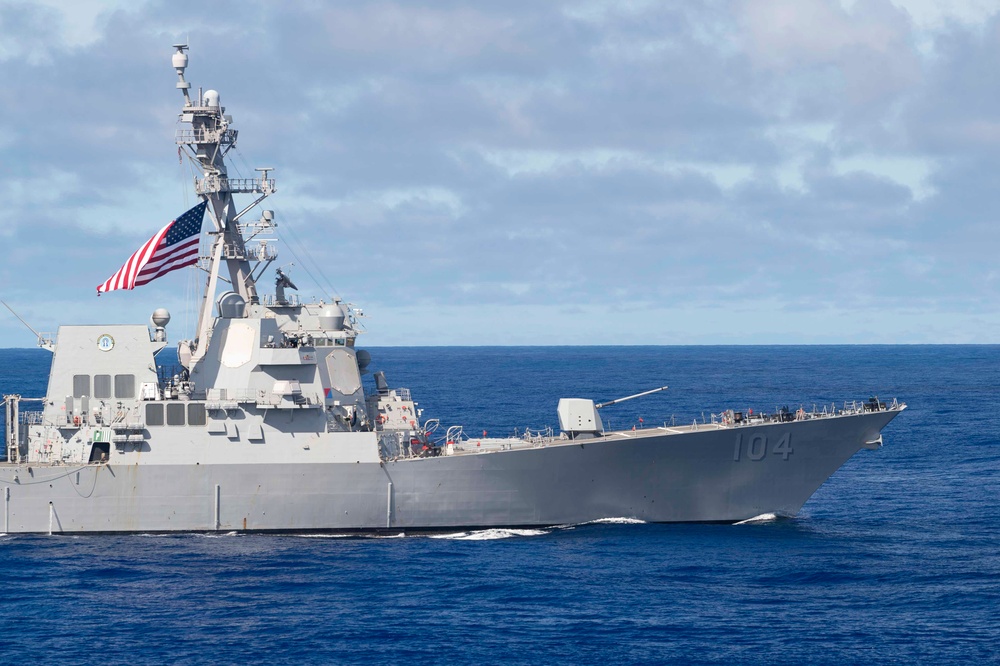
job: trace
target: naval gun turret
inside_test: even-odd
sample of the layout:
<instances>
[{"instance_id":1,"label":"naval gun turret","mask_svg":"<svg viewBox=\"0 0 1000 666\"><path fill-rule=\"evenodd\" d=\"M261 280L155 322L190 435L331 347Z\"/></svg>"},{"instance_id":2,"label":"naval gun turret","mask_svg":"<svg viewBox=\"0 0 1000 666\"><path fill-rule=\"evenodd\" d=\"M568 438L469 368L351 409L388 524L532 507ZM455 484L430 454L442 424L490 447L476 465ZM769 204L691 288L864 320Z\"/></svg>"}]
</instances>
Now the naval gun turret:
<instances>
[{"instance_id":1,"label":"naval gun turret","mask_svg":"<svg viewBox=\"0 0 1000 666\"><path fill-rule=\"evenodd\" d=\"M561 430L566 434L569 439L582 439L599 437L603 434L604 425L598 412L601 408L605 407L666 390L669 386L664 386L624 397L595 404L593 400L577 398L563 398L558 401L557 410Z\"/></svg>"}]
</instances>

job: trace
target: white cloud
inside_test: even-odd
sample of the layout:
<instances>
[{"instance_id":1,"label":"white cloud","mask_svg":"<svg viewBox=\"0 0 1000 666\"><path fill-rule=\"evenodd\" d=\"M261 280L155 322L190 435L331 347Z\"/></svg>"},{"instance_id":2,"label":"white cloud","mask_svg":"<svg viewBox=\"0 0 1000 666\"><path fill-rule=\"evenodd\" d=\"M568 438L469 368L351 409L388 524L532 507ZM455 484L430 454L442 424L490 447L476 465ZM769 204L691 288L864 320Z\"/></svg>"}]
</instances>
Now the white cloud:
<instances>
[{"instance_id":1,"label":"white cloud","mask_svg":"<svg viewBox=\"0 0 1000 666\"><path fill-rule=\"evenodd\" d=\"M955 21L970 25L984 24L988 19L1000 12L1000 7L995 0L950 0L944 3L937 0L892 0L892 4L908 13L919 28L926 30L941 28L948 21ZM845 6L852 6L857 4L858 0L842 0Z\"/></svg>"},{"instance_id":2,"label":"white cloud","mask_svg":"<svg viewBox=\"0 0 1000 666\"><path fill-rule=\"evenodd\" d=\"M872 2L854 6L849 10L831 0L773 0L769 2L746 3L741 5L742 18L749 38L749 54L759 65L788 70L812 64L823 64L841 61L848 50L861 49L882 54L906 42L906 24L888 12L869 10L881 3ZM864 11L868 20L858 21L852 14Z\"/></svg>"},{"instance_id":3,"label":"white cloud","mask_svg":"<svg viewBox=\"0 0 1000 666\"><path fill-rule=\"evenodd\" d=\"M142 237L139 228L179 213L190 195L190 174L179 174L171 132L179 100L169 62L173 40L191 33L191 82L220 89L240 132L239 170L275 165L280 189L268 202L297 254L310 254L348 298L392 315L376 334L401 343L577 342L601 340L609 316L628 330L617 342L959 341L988 339L989 331L967 328L996 318L1000 280L990 279L999 242L993 232L1000 205L994 201L1000 89L985 72L1000 48L1000 35L985 29L993 8L970 1L940 10L928 2L777 0L766 3L512 3L476 6L362 0L345 5L248 1L238 14L219 2L59 3L0 5L0 26L18 25L20 38L3 41L8 93L0 99L0 192L16 220L4 228L19 252L0 269L0 280L58 291L59 302L85 298ZM171 280L145 294L102 300L98 311L66 309L73 318L148 315L144 297L181 308L186 299L169 296L187 282ZM400 303L436 312L425 330L409 331ZM511 328L518 311L548 326Z\"/></svg>"},{"instance_id":4,"label":"white cloud","mask_svg":"<svg viewBox=\"0 0 1000 666\"><path fill-rule=\"evenodd\" d=\"M921 200L933 195L936 191L931 183L931 177L936 167L935 161L925 157L885 157L872 154L833 159L833 167L835 172L842 175L854 172L862 172L889 179L910 189L915 199Z\"/></svg>"},{"instance_id":5,"label":"white cloud","mask_svg":"<svg viewBox=\"0 0 1000 666\"><path fill-rule=\"evenodd\" d=\"M515 20L471 8L440 9L396 3L366 3L322 10L319 17L329 37L339 49L367 54L380 59L406 51L410 57L454 58L459 59L479 55L486 46L508 50L517 51L521 49L514 35Z\"/></svg>"},{"instance_id":6,"label":"white cloud","mask_svg":"<svg viewBox=\"0 0 1000 666\"><path fill-rule=\"evenodd\" d=\"M34 4L49 8L59 15L59 26L60 40L65 46L73 48L91 44L102 36L102 19L109 14L119 11L140 12L150 0L33 0Z\"/></svg>"},{"instance_id":7,"label":"white cloud","mask_svg":"<svg viewBox=\"0 0 1000 666\"><path fill-rule=\"evenodd\" d=\"M635 168L666 174L677 175L685 173L696 173L714 182L722 188L730 188L749 179L753 174L754 166L750 164L701 162L688 160L676 160L634 150L595 149L589 150L501 150L481 149L482 157L489 163L501 169L508 176L556 174L567 169L582 169L599 172Z\"/></svg>"},{"instance_id":8,"label":"white cloud","mask_svg":"<svg viewBox=\"0 0 1000 666\"><path fill-rule=\"evenodd\" d=\"M13 0L7 8L9 17L16 12L37 30L33 33L20 30L4 30L4 39L0 41L0 61L21 58L33 64L50 63L53 52L79 49L90 45L102 38L106 19L115 12L141 13L151 0L33 0L29 2ZM0 15L0 29L4 28L4 21Z\"/></svg>"}]
</instances>

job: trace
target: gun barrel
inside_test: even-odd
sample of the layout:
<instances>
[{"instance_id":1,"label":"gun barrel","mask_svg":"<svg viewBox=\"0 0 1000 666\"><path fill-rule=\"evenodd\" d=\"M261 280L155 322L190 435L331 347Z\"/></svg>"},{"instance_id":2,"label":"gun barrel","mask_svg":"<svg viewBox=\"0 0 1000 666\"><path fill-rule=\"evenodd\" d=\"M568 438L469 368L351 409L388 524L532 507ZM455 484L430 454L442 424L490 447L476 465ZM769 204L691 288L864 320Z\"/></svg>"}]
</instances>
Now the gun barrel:
<instances>
[{"instance_id":1,"label":"gun barrel","mask_svg":"<svg viewBox=\"0 0 1000 666\"><path fill-rule=\"evenodd\" d=\"M669 388L667 385L662 387L656 388L635 394L595 405L597 409L608 406L629 400L665 390Z\"/></svg>"}]
</instances>

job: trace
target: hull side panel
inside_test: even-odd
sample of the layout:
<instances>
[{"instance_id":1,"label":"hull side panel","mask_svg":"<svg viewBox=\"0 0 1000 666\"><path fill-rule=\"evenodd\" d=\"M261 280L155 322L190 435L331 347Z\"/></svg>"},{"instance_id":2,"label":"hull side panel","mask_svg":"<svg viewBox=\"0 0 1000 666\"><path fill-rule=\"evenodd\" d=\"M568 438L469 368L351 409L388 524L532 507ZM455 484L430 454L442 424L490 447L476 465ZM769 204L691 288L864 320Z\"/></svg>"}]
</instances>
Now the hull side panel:
<instances>
[{"instance_id":1,"label":"hull side panel","mask_svg":"<svg viewBox=\"0 0 1000 666\"><path fill-rule=\"evenodd\" d=\"M654 522L736 521L767 513L794 515L821 484L899 412L880 412L854 416L656 436L645 430L639 436L568 442L543 447L378 463L156 464L66 466L0 466L0 485L4 527L7 532L107 532L249 530L360 530L545 525L577 523L610 517L629 517Z\"/></svg>"}]
</instances>

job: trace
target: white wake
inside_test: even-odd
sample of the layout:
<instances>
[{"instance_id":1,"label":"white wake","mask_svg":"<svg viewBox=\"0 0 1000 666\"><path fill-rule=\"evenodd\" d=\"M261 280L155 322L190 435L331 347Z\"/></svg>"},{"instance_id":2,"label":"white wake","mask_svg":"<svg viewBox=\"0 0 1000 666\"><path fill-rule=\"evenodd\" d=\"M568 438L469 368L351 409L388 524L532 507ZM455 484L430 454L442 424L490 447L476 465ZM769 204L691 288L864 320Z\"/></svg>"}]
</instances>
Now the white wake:
<instances>
[{"instance_id":1,"label":"white wake","mask_svg":"<svg viewBox=\"0 0 1000 666\"><path fill-rule=\"evenodd\" d=\"M430 538L440 539L463 540L493 540L520 537L540 536L550 533L546 530L532 529L515 529L493 528L490 529L444 534L429 535Z\"/></svg>"},{"instance_id":2,"label":"white wake","mask_svg":"<svg viewBox=\"0 0 1000 666\"><path fill-rule=\"evenodd\" d=\"M751 518L734 523L734 525L759 524L763 524L778 521L781 517L775 513L765 513Z\"/></svg>"}]
</instances>

